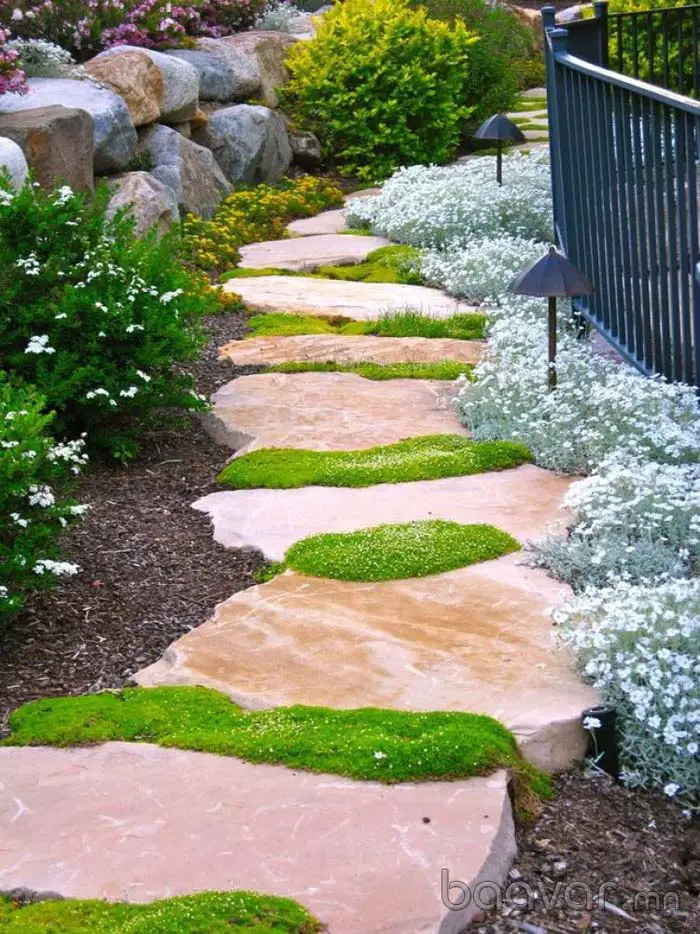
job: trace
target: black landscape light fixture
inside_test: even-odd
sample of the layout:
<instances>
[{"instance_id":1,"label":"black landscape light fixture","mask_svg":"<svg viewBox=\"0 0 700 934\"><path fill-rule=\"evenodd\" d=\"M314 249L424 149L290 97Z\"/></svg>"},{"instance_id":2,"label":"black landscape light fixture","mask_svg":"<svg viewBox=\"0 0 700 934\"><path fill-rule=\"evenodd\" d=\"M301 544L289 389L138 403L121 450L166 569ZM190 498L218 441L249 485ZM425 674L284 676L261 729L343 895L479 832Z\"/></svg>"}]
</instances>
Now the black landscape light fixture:
<instances>
[{"instance_id":1,"label":"black landscape light fixture","mask_svg":"<svg viewBox=\"0 0 700 934\"><path fill-rule=\"evenodd\" d=\"M595 767L605 772L616 780L619 780L619 754L616 724L617 712L613 706L597 706L583 711L581 717L581 723L590 736L589 752L592 756Z\"/></svg>"},{"instance_id":2,"label":"black landscape light fixture","mask_svg":"<svg viewBox=\"0 0 700 934\"><path fill-rule=\"evenodd\" d=\"M552 245L547 254L534 262L518 275L508 288L511 293L548 299L548 334L549 362L548 385L550 391L556 388L557 383L556 364L557 337L556 326L556 302L558 297L568 298L590 294L594 290L586 276Z\"/></svg>"},{"instance_id":3,"label":"black landscape light fixture","mask_svg":"<svg viewBox=\"0 0 700 934\"><path fill-rule=\"evenodd\" d=\"M504 142L517 143L523 142L527 139L518 126L503 114L496 114L484 122L475 133L474 137L478 139L493 140L497 141L497 183L502 186L502 156Z\"/></svg>"}]
</instances>

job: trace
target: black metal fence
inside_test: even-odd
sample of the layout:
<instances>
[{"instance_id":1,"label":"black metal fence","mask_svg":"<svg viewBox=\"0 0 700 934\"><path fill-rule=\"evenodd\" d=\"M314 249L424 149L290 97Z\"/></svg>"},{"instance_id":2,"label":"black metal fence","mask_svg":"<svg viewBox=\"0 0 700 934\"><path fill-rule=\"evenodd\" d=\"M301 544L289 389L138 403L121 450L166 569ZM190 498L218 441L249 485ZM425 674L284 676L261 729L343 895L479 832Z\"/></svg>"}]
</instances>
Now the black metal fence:
<instances>
[{"instance_id":1,"label":"black metal fence","mask_svg":"<svg viewBox=\"0 0 700 934\"><path fill-rule=\"evenodd\" d=\"M607 16L607 4L596 3L596 18L567 24L568 29L556 29L553 7L543 9L556 238L573 262L587 273L595 288L594 294L575 303L578 311L590 321L623 356L643 371L700 386L700 251L698 221L698 157L700 153L700 103L672 91L613 71L617 48L611 58L610 25L614 32L616 18ZM652 56L648 68L657 69Z\"/></svg>"}]
</instances>

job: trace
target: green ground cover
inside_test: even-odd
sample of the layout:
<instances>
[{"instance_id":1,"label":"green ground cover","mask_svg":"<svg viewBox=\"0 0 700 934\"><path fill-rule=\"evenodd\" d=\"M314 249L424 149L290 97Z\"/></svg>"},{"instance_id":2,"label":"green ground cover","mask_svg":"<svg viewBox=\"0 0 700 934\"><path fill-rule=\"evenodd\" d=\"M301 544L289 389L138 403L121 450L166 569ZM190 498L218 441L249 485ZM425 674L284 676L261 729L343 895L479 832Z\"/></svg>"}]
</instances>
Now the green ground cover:
<instances>
[{"instance_id":1,"label":"green ground cover","mask_svg":"<svg viewBox=\"0 0 700 934\"><path fill-rule=\"evenodd\" d=\"M474 366L457 361L448 360L423 363L405 362L389 364L381 364L370 362L362 362L345 364L331 361L325 362L312 362L298 361L282 363L271 367L272 371L290 373L317 372L341 372L354 373L370 380L388 380L405 378L454 381L464 374L470 378Z\"/></svg>"},{"instance_id":2,"label":"green ground cover","mask_svg":"<svg viewBox=\"0 0 700 934\"><path fill-rule=\"evenodd\" d=\"M408 310L390 313L375 321L356 321L348 318L295 315L280 313L260 314L251 317L248 322L251 332L249 337L288 336L315 334L370 335L390 337L416 337L476 340L484 338L487 322L486 316L478 313L468 313L458 314L446 319L435 319L416 311Z\"/></svg>"}]
</instances>

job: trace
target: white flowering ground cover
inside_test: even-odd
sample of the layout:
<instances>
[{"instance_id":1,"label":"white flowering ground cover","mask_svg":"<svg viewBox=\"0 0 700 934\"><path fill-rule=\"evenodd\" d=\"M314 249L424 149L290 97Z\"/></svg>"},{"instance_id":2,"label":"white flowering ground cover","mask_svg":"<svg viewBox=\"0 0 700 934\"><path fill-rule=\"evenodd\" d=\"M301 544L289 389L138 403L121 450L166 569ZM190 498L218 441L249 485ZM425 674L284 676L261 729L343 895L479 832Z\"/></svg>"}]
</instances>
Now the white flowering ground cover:
<instances>
[{"instance_id":1,"label":"white flowering ground cover","mask_svg":"<svg viewBox=\"0 0 700 934\"><path fill-rule=\"evenodd\" d=\"M656 786L694 806L700 805L700 480L700 413L693 388L641 377L632 367L599 357L575 329L567 303L559 303L558 390L547 392L547 333L544 301L516 297L506 291L511 278L546 249L543 242L551 238L551 201L547 158L517 155L504 160L504 187L497 186L493 159L485 158L447 168L415 167L397 172L379 197L352 201L348 222L422 249L422 271L427 281L455 295L481 302L490 319L488 356L475 369L473 382L462 384L456 402L461 418L476 439L512 439L527 443L541 467L585 477L572 485L565 501L574 516L571 528L532 546L531 561L571 584L576 596L554 613L559 635L571 651L577 668L619 712L625 782L640 787Z\"/></svg>"}]
</instances>

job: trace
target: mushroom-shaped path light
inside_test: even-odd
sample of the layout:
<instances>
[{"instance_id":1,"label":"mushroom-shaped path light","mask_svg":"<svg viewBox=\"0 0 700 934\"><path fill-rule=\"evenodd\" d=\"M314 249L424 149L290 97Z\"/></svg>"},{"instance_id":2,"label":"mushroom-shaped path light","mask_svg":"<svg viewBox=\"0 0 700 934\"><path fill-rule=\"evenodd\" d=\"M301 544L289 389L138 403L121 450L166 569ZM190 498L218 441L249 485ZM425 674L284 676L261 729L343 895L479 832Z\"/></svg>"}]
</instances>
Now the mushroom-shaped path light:
<instances>
[{"instance_id":1,"label":"mushroom-shaped path light","mask_svg":"<svg viewBox=\"0 0 700 934\"><path fill-rule=\"evenodd\" d=\"M511 293L548 299L548 330L549 364L548 385L551 392L557 386L556 360L556 301L559 296L568 298L590 294L593 290L588 278L552 245L547 254L532 263L512 281L508 288Z\"/></svg>"},{"instance_id":2,"label":"mushroom-shaped path light","mask_svg":"<svg viewBox=\"0 0 700 934\"><path fill-rule=\"evenodd\" d=\"M527 139L518 126L503 114L496 114L484 122L474 134L474 138L497 141L497 183L502 186L502 156L504 142L517 143L523 142Z\"/></svg>"}]
</instances>

